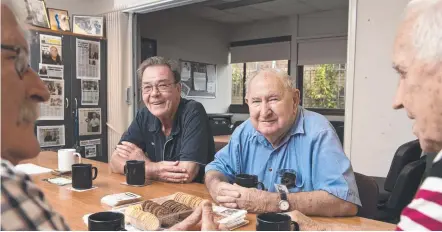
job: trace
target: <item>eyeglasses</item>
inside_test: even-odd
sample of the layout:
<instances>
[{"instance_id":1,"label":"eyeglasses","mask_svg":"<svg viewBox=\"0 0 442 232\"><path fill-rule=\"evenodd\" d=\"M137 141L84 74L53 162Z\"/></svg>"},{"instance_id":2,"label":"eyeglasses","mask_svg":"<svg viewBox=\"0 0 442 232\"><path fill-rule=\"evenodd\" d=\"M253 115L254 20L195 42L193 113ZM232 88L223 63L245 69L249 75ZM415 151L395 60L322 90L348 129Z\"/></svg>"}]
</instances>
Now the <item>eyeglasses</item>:
<instances>
[{"instance_id":1,"label":"eyeglasses","mask_svg":"<svg viewBox=\"0 0 442 232\"><path fill-rule=\"evenodd\" d=\"M8 45L1 44L1 49L12 51L16 53L16 57L14 58L15 62L15 68L17 73L21 80L30 67L27 50L24 48L20 46L16 46Z\"/></svg>"},{"instance_id":2,"label":"eyeglasses","mask_svg":"<svg viewBox=\"0 0 442 232\"><path fill-rule=\"evenodd\" d=\"M150 93L152 92L154 87L160 92L167 92L172 88L170 87L178 82L174 82L172 83L162 83L154 85L148 84L142 85L142 92L145 93Z\"/></svg>"}]
</instances>

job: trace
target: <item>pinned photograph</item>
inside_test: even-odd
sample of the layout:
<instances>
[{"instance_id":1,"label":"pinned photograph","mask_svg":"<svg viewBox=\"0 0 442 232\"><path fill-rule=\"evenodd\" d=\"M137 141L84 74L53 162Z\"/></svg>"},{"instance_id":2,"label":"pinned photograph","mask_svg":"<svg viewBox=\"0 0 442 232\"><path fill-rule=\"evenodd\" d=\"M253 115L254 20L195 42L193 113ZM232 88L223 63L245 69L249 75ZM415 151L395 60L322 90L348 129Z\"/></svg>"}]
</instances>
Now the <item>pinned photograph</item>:
<instances>
[{"instance_id":1,"label":"pinned photograph","mask_svg":"<svg viewBox=\"0 0 442 232\"><path fill-rule=\"evenodd\" d=\"M181 79L184 81L186 81L190 79L191 77L191 66L189 62L183 62L182 60L181 65Z\"/></svg>"},{"instance_id":2,"label":"pinned photograph","mask_svg":"<svg viewBox=\"0 0 442 232\"><path fill-rule=\"evenodd\" d=\"M59 125L61 126L37 126L37 137L41 148L42 147L65 146L65 129L64 125Z\"/></svg>"},{"instance_id":3,"label":"pinned photograph","mask_svg":"<svg viewBox=\"0 0 442 232\"><path fill-rule=\"evenodd\" d=\"M78 108L79 118L79 134L82 135L96 135L101 134L101 108L80 108L79 110Z\"/></svg>"},{"instance_id":4,"label":"pinned photograph","mask_svg":"<svg viewBox=\"0 0 442 232\"><path fill-rule=\"evenodd\" d=\"M45 64L54 65L62 65L62 38L59 36L55 36L40 34L40 45L41 63Z\"/></svg>"},{"instance_id":5,"label":"pinned photograph","mask_svg":"<svg viewBox=\"0 0 442 232\"><path fill-rule=\"evenodd\" d=\"M48 101L40 103L40 116L37 120L64 120L64 80L58 80L48 79L42 78L42 79L48 90L50 94L50 97Z\"/></svg>"},{"instance_id":6,"label":"pinned photograph","mask_svg":"<svg viewBox=\"0 0 442 232\"><path fill-rule=\"evenodd\" d=\"M77 79L91 79L100 80L100 43L95 41L76 39L76 61Z\"/></svg>"},{"instance_id":7,"label":"pinned photograph","mask_svg":"<svg viewBox=\"0 0 442 232\"><path fill-rule=\"evenodd\" d=\"M47 8L48 12L49 20L50 24L50 28L53 30L68 31L70 31L70 27L69 16L68 11L64 10L57 9L51 8Z\"/></svg>"},{"instance_id":8,"label":"pinned photograph","mask_svg":"<svg viewBox=\"0 0 442 232\"><path fill-rule=\"evenodd\" d=\"M104 21L104 17L100 16L86 16L74 15L73 18L73 32L76 33L86 35L99 37L103 37L103 33L104 27L103 23Z\"/></svg>"},{"instance_id":9,"label":"pinned photograph","mask_svg":"<svg viewBox=\"0 0 442 232\"><path fill-rule=\"evenodd\" d=\"M84 105L98 105L99 101L99 81L97 80L92 80L82 79L81 82L81 89L82 93L81 97L81 104Z\"/></svg>"},{"instance_id":10,"label":"pinned photograph","mask_svg":"<svg viewBox=\"0 0 442 232\"><path fill-rule=\"evenodd\" d=\"M25 0L28 16L27 21L31 24L38 27L49 28L50 28L50 25L47 13L46 8L45 2L42 0Z\"/></svg>"},{"instance_id":11,"label":"pinned photograph","mask_svg":"<svg viewBox=\"0 0 442 232\"><path fill-rule=\"evenodd\" d=\"M38 72L39 76L43 78L54 79L62 80L64 76L64 66L60 65L49 65L40 63Z\"/></svg>"},{"instance_id":12,"label":"pinned photograph","mask_svg":"<svg viewBox=\"0 0 442 232\"><path fill-rule=\"evenodd\" d=\"M97 156L97 152L96 145L91 145L89 146L85 146L85 158L95 157Z\"/></svg>"}]
</instances>

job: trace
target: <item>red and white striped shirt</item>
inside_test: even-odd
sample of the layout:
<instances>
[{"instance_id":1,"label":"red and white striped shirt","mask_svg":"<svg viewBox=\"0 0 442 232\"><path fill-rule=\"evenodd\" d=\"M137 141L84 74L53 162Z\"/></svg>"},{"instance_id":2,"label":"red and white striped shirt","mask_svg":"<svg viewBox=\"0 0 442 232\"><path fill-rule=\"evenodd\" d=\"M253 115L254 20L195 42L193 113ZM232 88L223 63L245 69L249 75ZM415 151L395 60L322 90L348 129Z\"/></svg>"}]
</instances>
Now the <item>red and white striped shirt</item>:
<instances>
[{"instance_id":1,"label":"red and white striped shirt","mask_svg":"<svg viewBox=\"0 0 442 232\"><path fill-rule=\"evenodd\" d=\"M429 175L425 180L421 186L412 202L402 211L402 213L399 224L397 226L396 230L417 230L422 231L426 230L437 231L442 231L442 150L436 157L435 159Z\"/></svg>"}]
</instances>

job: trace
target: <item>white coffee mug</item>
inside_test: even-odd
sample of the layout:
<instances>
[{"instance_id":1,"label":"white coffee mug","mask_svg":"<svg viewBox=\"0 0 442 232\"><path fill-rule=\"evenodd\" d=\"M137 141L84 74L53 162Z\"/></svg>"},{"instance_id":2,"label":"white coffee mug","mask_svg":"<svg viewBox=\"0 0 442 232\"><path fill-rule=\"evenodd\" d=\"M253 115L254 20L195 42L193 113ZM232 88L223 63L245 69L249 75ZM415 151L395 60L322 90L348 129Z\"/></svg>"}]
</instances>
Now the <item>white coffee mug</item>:
<instances>
[{"instance_id":1,"label":"white coffee mug","mask_svg":"<svg viewBox=\"0 0 442 232\"><path fill-rule=\"evenodd\" d=\"M79 159L78 163L81 163L81 156L80 154L75 152L77 150L73 149L61 149L59 150L58 151L58 170L61 171L72 171L72 165L75 164L75 159L73 158L77 155Z\"/></svg>"}]
</instances>

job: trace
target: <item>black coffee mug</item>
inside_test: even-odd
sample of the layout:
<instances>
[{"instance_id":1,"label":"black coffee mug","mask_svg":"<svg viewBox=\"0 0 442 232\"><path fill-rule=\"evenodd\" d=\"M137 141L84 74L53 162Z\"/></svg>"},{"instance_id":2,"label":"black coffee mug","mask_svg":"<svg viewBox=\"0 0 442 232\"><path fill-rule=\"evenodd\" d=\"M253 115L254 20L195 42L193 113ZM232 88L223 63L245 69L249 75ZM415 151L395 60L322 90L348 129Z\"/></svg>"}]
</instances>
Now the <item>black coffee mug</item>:
<instances>
[{"instance_id":1,"label":"black coffee mug","mask_svg":"<svg viewBox=\"0 0 442 232\"><path fill-rule=\"evenodd\" d=\"M291 220L291 217L285 214L275 213L262 213L264 214L259 214L257 217L256 230L259 231L299 231L299 224Z\"/></svg>"},{"instance_id":2,"label":"black coffee mug","mask_svg":"<svg viewBox=\"0 0 442 232\"><path fill-rule=\"evenodd\" d=\"M145 183L145 161L135 160L128 160L130 161L126 161L126 165L124 167L124 173L126 176L126 183L130 185L144 185Z\"/></svg>"},{"instance_id":3,"label":"black coffee mug","mask_svg":"<svg viewBox=\"0 0 442 232\"><path fill-rule=\"evenodd\" d=\"M97 168L92 166L91 164L85 164L81 163L83 164L73 164L72 167L72 187L76 189L87 189L92 188L92 180L96 179L98 172ZM95 170L94 175L92 174L92 170Z\"/></svg>"},{"instance_id":4,"label":"black coffee mug","mask_svg":"<svg viewBox=\"0 0 442 232\"><path fill-rule=\"evenodd\" d=\"M239 174L235 176L235 183L243 187L250 188L256 188L260 187L263 191L265 188L265 187L262 182L259 182L258 180L258 176L254 175L244 174Z\"/></svg>"},{"instance_id":5,"label":"black coffee mug","mask_svg":"<svg viewBox=\"0 0 442 232\"><path fill-rule=\"evenodd\" d=\"M112 212L109 211L105 212L100 212L92 214L88 217L88 230L91 231L121 231L125 230L125 219L124 214L117 212Z\"/></svg>"}]
</instances>

